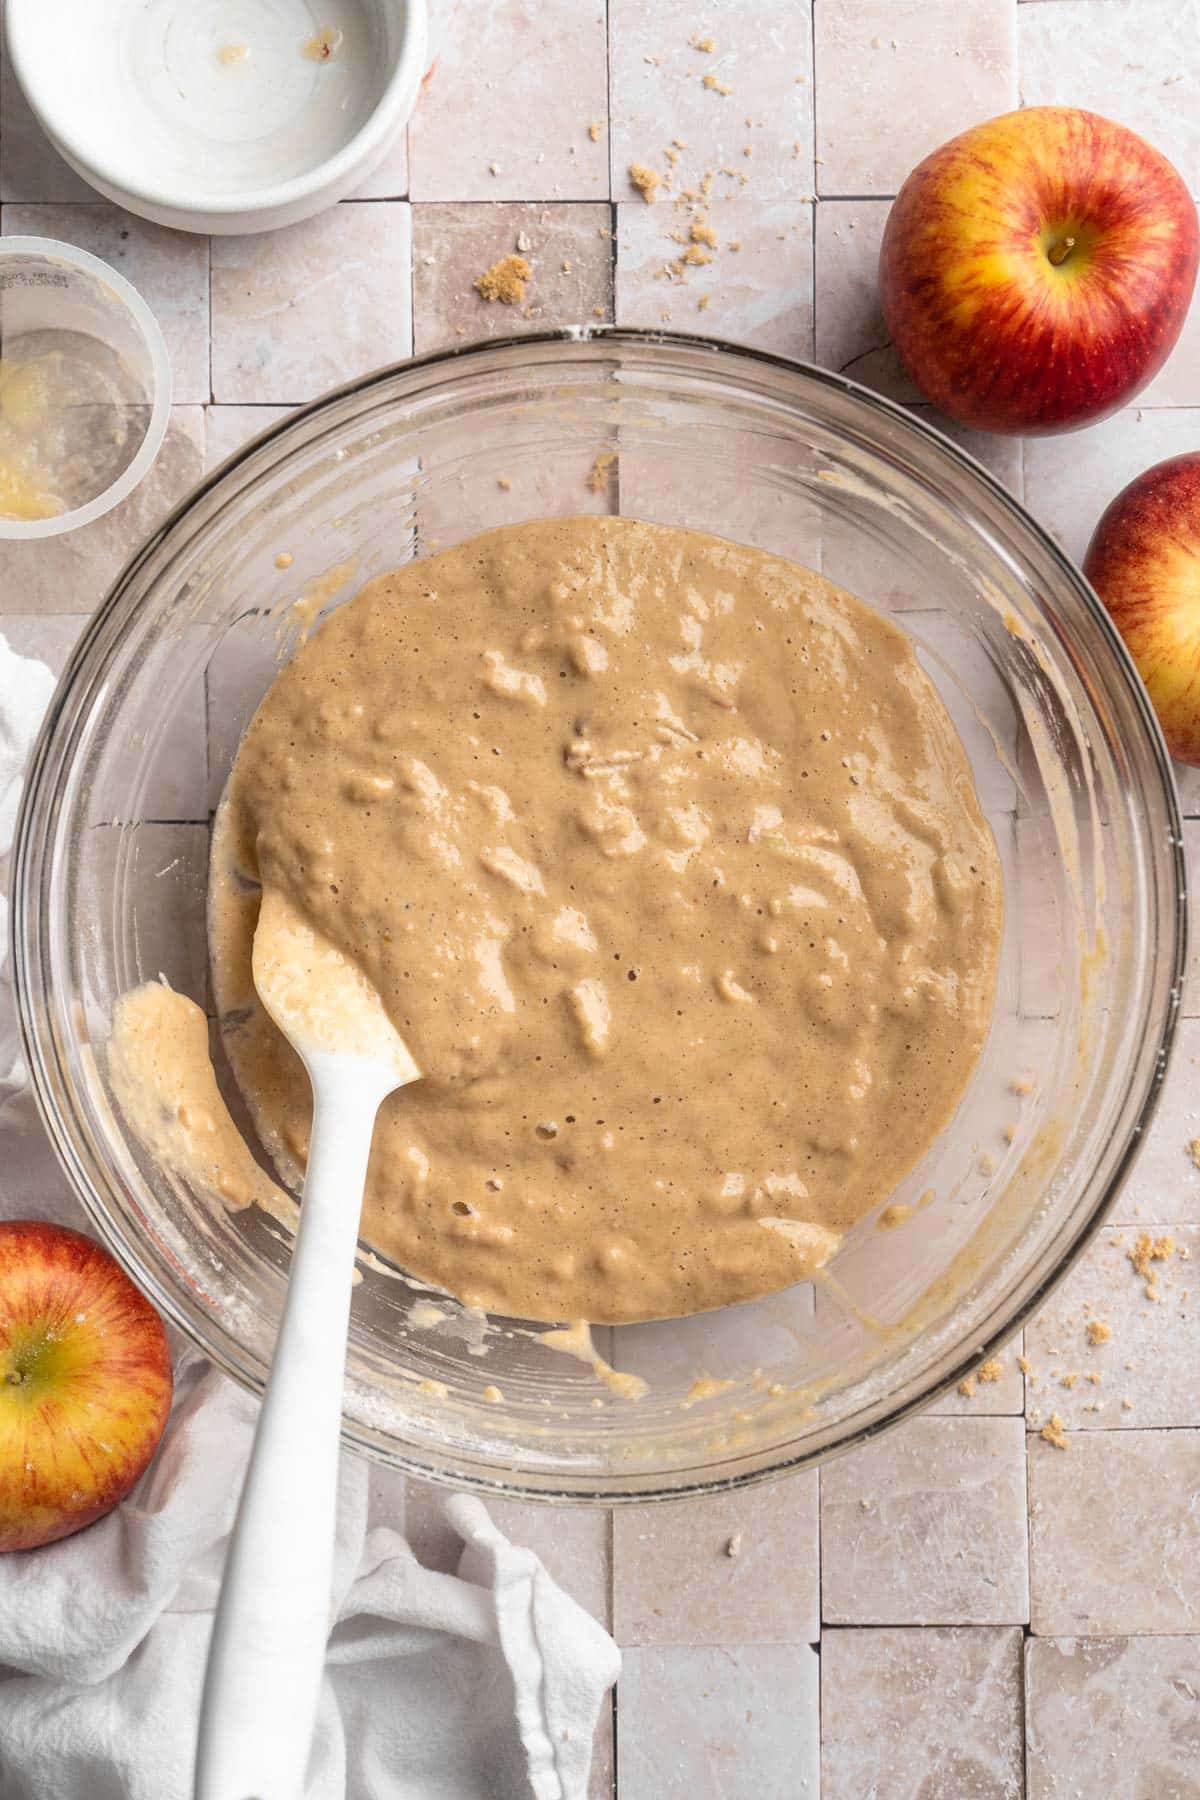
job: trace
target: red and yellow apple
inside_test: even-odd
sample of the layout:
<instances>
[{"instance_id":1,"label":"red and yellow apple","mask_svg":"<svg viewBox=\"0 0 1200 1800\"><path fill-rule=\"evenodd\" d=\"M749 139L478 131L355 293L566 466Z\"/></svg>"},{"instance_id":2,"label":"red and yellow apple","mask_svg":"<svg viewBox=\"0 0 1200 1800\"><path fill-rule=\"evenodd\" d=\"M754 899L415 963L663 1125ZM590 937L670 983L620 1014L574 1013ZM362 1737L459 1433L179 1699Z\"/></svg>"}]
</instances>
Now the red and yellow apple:
<instances>
[{"instance_id":1,"label":"red and yellow apple","mask_svg":"<svg viewBox=\"0 0 1200 1800\"><path fill-rule=\"evenodd\" d=\"M1197 451L1158 463L1125 487L1101 516L1084 559L1084 571L1111 615L1143 679L1173 757L1200 767L1200 455Z\"/></svg>"},{"instance_id":2,"label":"red and yellow apple","mask_svg":"<svg viewBox=\"0 0 1200 1800\"><path fill-rule=\"evenodd\" d=\"M1130 400L1161 368L1179 336L1194 288L1200 243L1195 205L1181 176L1163 156L1132 131L1086 110L1046 106L1006 114L969 130L932 153L906 180L889 215L881 248L879 274L883 315L894 346L913 382L944 412L969 425L997 432L1037 433L1067 430L1096 421Z\"/></svg>"},{"instance_id":3,"label":"red and yellow apple","mask_svg":"<svg viewBox=\"0 0 1200 1800\"><path fill-rule=\"evenodd\" d=\"M172 1376L165 1330L157 1314L105 1248L73 1230L38 1222L0 1221L0 1551L32 1548L67 1536L106 1514L128 1493L148 1465L163 1433L171 1402Z\"/></svg>"}]
</instances>

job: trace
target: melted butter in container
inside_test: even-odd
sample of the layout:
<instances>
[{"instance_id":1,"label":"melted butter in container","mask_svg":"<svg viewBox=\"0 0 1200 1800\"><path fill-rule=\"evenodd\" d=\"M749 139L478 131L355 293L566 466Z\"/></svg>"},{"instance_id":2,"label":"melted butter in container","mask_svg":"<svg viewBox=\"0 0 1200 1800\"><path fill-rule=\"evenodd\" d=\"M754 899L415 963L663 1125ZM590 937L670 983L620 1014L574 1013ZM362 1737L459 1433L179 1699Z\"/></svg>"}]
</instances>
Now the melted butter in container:
<instances>
[{"instance_id":1,"label":"melted butter in container","mask_svg":"<svg viewBox=\"0 0 1200 1800\"><path fill-rule=\"evenodd\" d=\"M89 254L51 240L8 238L0 242L0 538L52 536L93 521L125 497L148 470L163 440L170 408L170 373L161 333L144 302L120 275Z\"/></svg>"},{"instance_id":2,"label":"melted butter in container","mask_svg":"<svg viewBox=\"0 0 1200 1800\"><path fill-rule=\"evenodd\" d=\"M989 1030L1002 922L1001 870L959 739L907 636L882 616L798 565L700 534L605 517L508 526L376 580L324 623L272 686L244 739L217 822L210 885L211 961L225 1047L262 1139L288 1187L302 1180L311 1105L304 1072L256 1000L249 964L261 883L276 887L369 976L424 1071L424 1080L386 1102L376 1131L362 1234L403 1269L478 1308L539 1320L626 1321L677 1316L776 1291L824 1268L853 1224L884 1202L954 1115Z\"/></svg>"}]
</instances>

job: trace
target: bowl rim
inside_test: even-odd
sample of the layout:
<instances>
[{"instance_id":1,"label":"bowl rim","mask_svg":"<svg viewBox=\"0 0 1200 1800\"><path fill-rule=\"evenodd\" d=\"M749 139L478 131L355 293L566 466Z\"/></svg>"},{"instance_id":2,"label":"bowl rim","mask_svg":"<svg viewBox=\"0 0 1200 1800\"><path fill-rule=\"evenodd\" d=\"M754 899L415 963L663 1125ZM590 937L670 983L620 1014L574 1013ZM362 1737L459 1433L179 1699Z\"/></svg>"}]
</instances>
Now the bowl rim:
<instances>
[{"instance_id":1,"label":"bowl rim","mask_svg":"<svg viewBox=\"0 0 1200 1800\"><path fill-rule=\"evenodd\" d=\"M16 81L40 128L53 145L88 183L117 194L132 212L150 207L192 217L197 231L212 229L204 221L224 217L240 219L245 230L254 229L254 215L298 206L329 191L332 200L339 183L354 178L376 153L380 154L411 113L423 77L428 38L427 0L402 0L400 42L393 67L374 107L356 133L328 158L304 173L268 186L212 193L200 189L178 190L149 181L131 181L128 170L114 168L107 159L94 155L73 111L55 104L57 89L48 85L39 88L35 73L40 65L32 44L31 16L45 13L44 0L6 0L4 28L8 56Z\"/></svg>"},{"instance_id":2,"label":"bowl rim","mask_svg":"<svg viewBox=\"0 0 1200 1800\"><path fill-rule=\"evenodd\" d=\"M599 324L460 343L368 372L297 407L247 441L205 476L181 499L120 571L82 634L51 702L30 758L15 831L9 936L21 1042L39 1115L62 1166L87 1214L131 1277L201 1352L252 1393L261 1395L267 1374L205 1339L111 1221L88 1180L74 1140L68 1145L45 1066L60 1055L52 1029L40 1031L31 993L27 936L21 928L37 901L40 852L32 825L65 705L95 643L119 618L128 585L195 505L266 446L341 403L416 370L444 368L503 352L591 343L703 350L802 375L925 437L975 479L1056 564L1116 661L1146 733L1166 812L1168 847L1174 874L1174 908L1169 913L1174 949L1162 1021L1137 1108L1100 1194L1041 1280L987 1330L965 1339L952 1369L917 1393L890 1404L835 1444L762 1452L753 1467L705 1475L687 1469L666 1491L651 1484L619 1490L609 1483L622 1477L587 1475L569 1488L540 1481L534 1468L506 1479L472 1468L430 1463L403 1438L383 1451L356 1419L342 1418L342 1444L405 1473L449 1487L561 1505L655 1504L731 1492L829 1461L872 1440L927 1407L1008 1342L1065 1279L1100 1229L1131 1169L1155 1115L1178 1031L1189 941L1188 884L1181 815L1172 764L1147 691L1110 616L1081 570L1028 511L987 468L924 417L840 374L798 359L713 336Z\"/></svg>"}]
</instances>

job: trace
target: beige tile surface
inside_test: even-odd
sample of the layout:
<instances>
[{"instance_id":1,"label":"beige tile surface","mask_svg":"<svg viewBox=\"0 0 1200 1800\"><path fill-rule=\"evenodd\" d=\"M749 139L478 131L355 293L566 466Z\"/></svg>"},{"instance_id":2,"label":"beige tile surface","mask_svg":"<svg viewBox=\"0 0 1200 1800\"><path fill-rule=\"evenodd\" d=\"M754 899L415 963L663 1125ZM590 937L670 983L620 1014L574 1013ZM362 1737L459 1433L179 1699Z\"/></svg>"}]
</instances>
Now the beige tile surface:
<instances>
[{"instance_id":1,"label":"beige tile surface","mask_svg":"<svg viewBox=\"0 0 1200 1800\"><path fill-rule=\"evenodd\" d=\"M409 190L408 130L407 126L398 136L377 168L347 198L353 200L397 199L407 197Z\"/></svg>"},{"instance_id":2,"label":"beige tile surface","mask_svg":"<svg viewBox=\"0 0 1200 1800\"><path fill-rule=\"evenodd\" d=\"M981 120L1012 109L1017 104L1015 10L1012 0L821 0L815 9L815 70L817 86L817 192L824 195L894 194L917 163L944 141Z\"/></svg>"},{"instance_id":3,"label":"beige tile surface","mask_svg":"<svg viewBox=\"0 0 1200 1800\"><path fill-rule=\"evenodd\" d=\"M290 409L283 406L261 405L211 405L205 411L205 471L210 472L258 433L285 416Z\"/></svg>"},{"instance_id":4,"label":"beige tile surface","mask_svg":"<svg viewBox=\"0 0 1200 1800\"><path fill-rule=\"evenodd\" d=\"M1032 1628L1038 1636L1160 1634L1200 1631L1200 1509L1196 1506L1200 1478L1200 1430L1127 1430L1070 1433L1065 1452L1033 1436L1029 1449L1030 1549Z\"/></svg>"},{"instance_id":5,"label":"beige tile surface","mask_svg":"<svg viewBox=\"0 0 1200 1800\"><path fill-rule=\"evenodd\" d=\"M10 610L25 614L91 613L129 558L202 474L204 418L200 407L175 407L159 456L143 483L112 511L82 529L43 541L0 541L0 615Z\"/></svg>"},{"instance_id":6,"label":"beige tile surface","mask_svg":"<svg viewBox=\"0 0 1200 1800\"><path fill-rule=\"evenodd\" d=\"M1200 306L1193 304L1185 321L1177 343L1164 367L1153 380L1136 398L1136 404L1148 407L1200 407Z\"/></svg>"},{"instance_id":7,"label":"beige tile surface","mask_svg":"<svg viewBox=\"0 0 1200 1800\"><path fill-rule=\"evenodd\" d=\"M691 208L681 209L668 199L649 206L637 200L619 205L616 310L618 324L717 335L806 360L812 357L812 206L803 202L777 201L760 206L743 194L733 198L717 197L703 206L703 212L718 241L711 263L673 274L669 265L679 260L682 247L675 236L689 237Z\"/></svg>"},{"instance_id":8,"label":"beige tile surface","mask_svg":"<svg viewBox=\"0 0 1200 1800\"><path fill-rule=\"evenodd\" d=\"M1024 1649L1028 1800L1061 1800L1068 1795L1104 1796L1106 1800L1200 1800L1200 1639L1193 1637L1125 1638L1086 1638L1030 1639Z\"/></svg>"},{"instance_id":9,"label":"beige tile surface","mask_svg":"<svg viewBox=\"0 0 1200 1800\"><path fill-rule=\"evenodd\" d=\"M606 29L604 0L460 0L451 17L435 69L425 85L409 131L410 193L416 200L579 200L608 198ZM591 123L602 127L596 140L588 136Z\"/></svg>"},{"instance_id":10,"label":"beige tile surface","mask_svg":"<svg viewBox=\"0 0 1200 1800\"><path fill-rule=\"evenodd\" d=\"M606 204L461 204L418 204L413 206L413 284L416 322L414 348L418 354L482 339L531 333L598 318L613 321L611 208ZM520 304L483 300L474 284L493 264L512 254L523 254L532 271Z\"/></svg>"},{"instance_id":11,"label":"beige tile surface","mask_svg":"<svg viewBox=\"0 0 1200 1800\"><path fill-rule=\"evenodd\" d=\"M1011 1628L830 1630L821 1646L821 1800L913 1800L914 1796L960 1800L1020 1800L1023 1790L1022 1749L1021 1630Z\"/></svg>"},{"instance_id":12,"label":"beige tile surface","mask_svg":"<svg viewBox=\"0 0 1200 1800\"><path fill-rule=\"evenodd\" d=\"M921 399L919 391L905 373L892 347L879 307L877 280L879 252L891 200L823 201L816 209L815 245L816 267L815 346L818 363L899 401L907 403Z\"/></svg>"},{"instance_id":13,"label":"beige tile surface","mask_svg":"<svg viewBox=\"0 0 1200 1800\"><path fill-rule=\"evenodd\" d=\"M1173 766L1182 810L1185 816L1191 818L1200 818L1200 766L1190 765L1175 762Z\"/></svg>"},{"instance_id":14,"label":"beige tile surface","mask_svg":"<svg viewBox=\"0 0 1200 1800\"><path fill-rule=\"evenodd\" d=\"M618 1763L620 1800L798 1800L819 1794L818 1658L810 1646L757 1645L715 1649L645 1647L625 1651L618 1689Z\"/></svg>"},{"instance_id":15,"label":"beige tile surface","mask_svg":"<svg viewBox=\"0 0 1200 1800\"><path fill-rule=\"evenodd\" d=\"M1027 1330L1027 1411L1031 1424L1040 1426L1055 1412L1070 1430L1200 1426L1200 1226L1146 1222L1103 1231ZM1144 1231L1161 1244L1169 1237L1176 1248L1168 1257L1151 1263L1158 1300L1147 1298L1147 1284L1128 1261ZM1111 1329L1111 1337L1097 1345L1089 1341L1088 1326ZM1200 1174L1186 1157L1195 1185L1200 1186Z\"/></svg>"},{"instance_id":16,"label":"beige tile surface","mask_svg":"<svg viewBox=\"0 0 1200 1800\"><path fill-rule=\"evenodd\" d=\"M1200 1223L1200 1173L1192 1160L1187 1146L1200 1135L1200 1019L1182 1019L1155 1118L1133 1168L1114 1204L1113 1219L1128 1220Z\"/></svg>"},{"instance_id":17,"label":"beige tile surface","mask_svg":"<svg viewBox=\"0 0 1200 1800\"><path fill-rule=\"evenodd\" d=\"M656 1506L618 1509L614 1515L614 1631L621 1645L710 1645L814 1642L820 1636L818 1476L807 1471L785 1481L726 1496L713 1496L667 1508Z\"/></svg>"},{"instance_id":18,"label":"beige tile surface","mask_svg":"<svg viewBox=\"0 0 1200 1800\"><path fill-rule=\"evenodd\" d=\"M1200 19L1195 0L1106 0L1101 13L1087 0L1059 0L1054 4L1032 4L1017 7L1022 105L1052 104L1082 106L1112 118L1141 133L1177 166L1193 192L1200 191Z\"/></svg>"},{"instance_id":19,"label":"beige tile surface","mask_svg":"<svg viewBox=\"0 0 1200 1800\"><path fill-rule=\"evenodd\" d=\"M1023 1422L1012 1417L950 1418L926 1416L907 1422L867 1446L832 1462L822 1472L821 1516L822 1612L826 1624L1006 1624L1026 1621L1029 1605L1025 1518L1025 1447Z\"/></svg>"},{"instance_id":20,"label":"beige tile surface","mask_svg":"<svg viewBox=\"0 0 1200 1800\"><path fill-rule=\"evenodd\" d=\"M810 8L796 0L767 0L755 7L751 29L741 0L659 0L651 7L638 0L610 0L612 115L611 137L612 195L619 200L629 192L628 169L634 161L674 177L674 187L697 186L706 172L733 165L749 177L746 193L756 207L813 193L813 102ZM695 44L712 40L712 50L699 50ZM666 154L668 147L679 153L676 161Z\"/></svg>"},{"instance_id":21,"label":"beige tile surface","mask_svg":"<svg viewBox=\"0 0 1200 1800\"><path fill-rule=\"evenodd\" d=\"M0 44L0 130L3 136L0 151L0 201L55 202L97 201L99 197L71 168L46 140L17 83L5 44Z\"/></svg>"},{"instance_id":22,"label":"beige tile surface","mask_svg":"<svg viewBox=\"0 0 1200 1800\"><path fill-rule=\"evenodd\" d=\"M412 348L409 207L403 202L344 203L296 226L268 234L212 240L212 343L213 399L222 402L282 404L307 400L327 388L409 355Z\"/></svg>"},{"instance_id":23,"label":"beige tile surface","mask_svg":"<svg viewBox=\"0 0 1200 1800\"><path fill-rule=\"evenodd\" d=\"M208 334L209 322L209 247L207 239L166 229L138 218L107 203L61 206L6 204L0 213L3 234L58 238L97 255L127 278L150 306L163 333L171 365L175 404L206 402L210 397Z\"/></svg>"},{"instance_id":24,"label":"beige tile surface","mask_svg":"<svg viewBox=\"0 0 1200 1800\"><path fill-rule=\"evenodd\" d=\"M1189 896L1190 934L1181 1012L1187 1017L1200 1017L1200 819L1189 819L1184 822L1183 832Z\"/></svg>"},{"instance_id":25,"label":"beige tile surface","mask_svg":"<svg viewBox=\"0 0 1200 1800\"><path fill-rule=\"evenodd\" d=\"M1043 437L1024 440L1025 496L1030 510L1075 560L1081 562L1093 531L1104 509L1131 480L1159 461L1200 447L1200 409L1154 409L1134 407L1068 438ZM1037 10L1065 10L1080 0L1058 0L1054 7L1037 6Z\"/></svg>"}]
</instances>

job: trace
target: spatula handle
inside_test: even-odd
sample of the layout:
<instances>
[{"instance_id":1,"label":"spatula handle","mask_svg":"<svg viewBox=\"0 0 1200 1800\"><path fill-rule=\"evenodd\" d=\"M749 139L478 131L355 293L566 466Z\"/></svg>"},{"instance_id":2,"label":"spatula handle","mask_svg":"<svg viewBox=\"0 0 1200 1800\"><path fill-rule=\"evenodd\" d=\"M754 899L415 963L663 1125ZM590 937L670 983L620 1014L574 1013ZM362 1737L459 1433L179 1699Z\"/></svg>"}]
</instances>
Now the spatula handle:
<instances>
[{"instance_id":1,"label":"spatula handle","mask_svg":"<svg viewBox=\"0 0 1200 1800\"><path fill-rule=\"evenodd\" d=\"M196 1800L300 1800L319 1699L330 1615L345 1358L358 1221L375 1116L384 1094L371 1068L327 1056L311 1059L315 1106L309 1158L284 1310L230 1548L210 1647L201 1713L195 1787Z\"/></svg>"}]
</instances>

